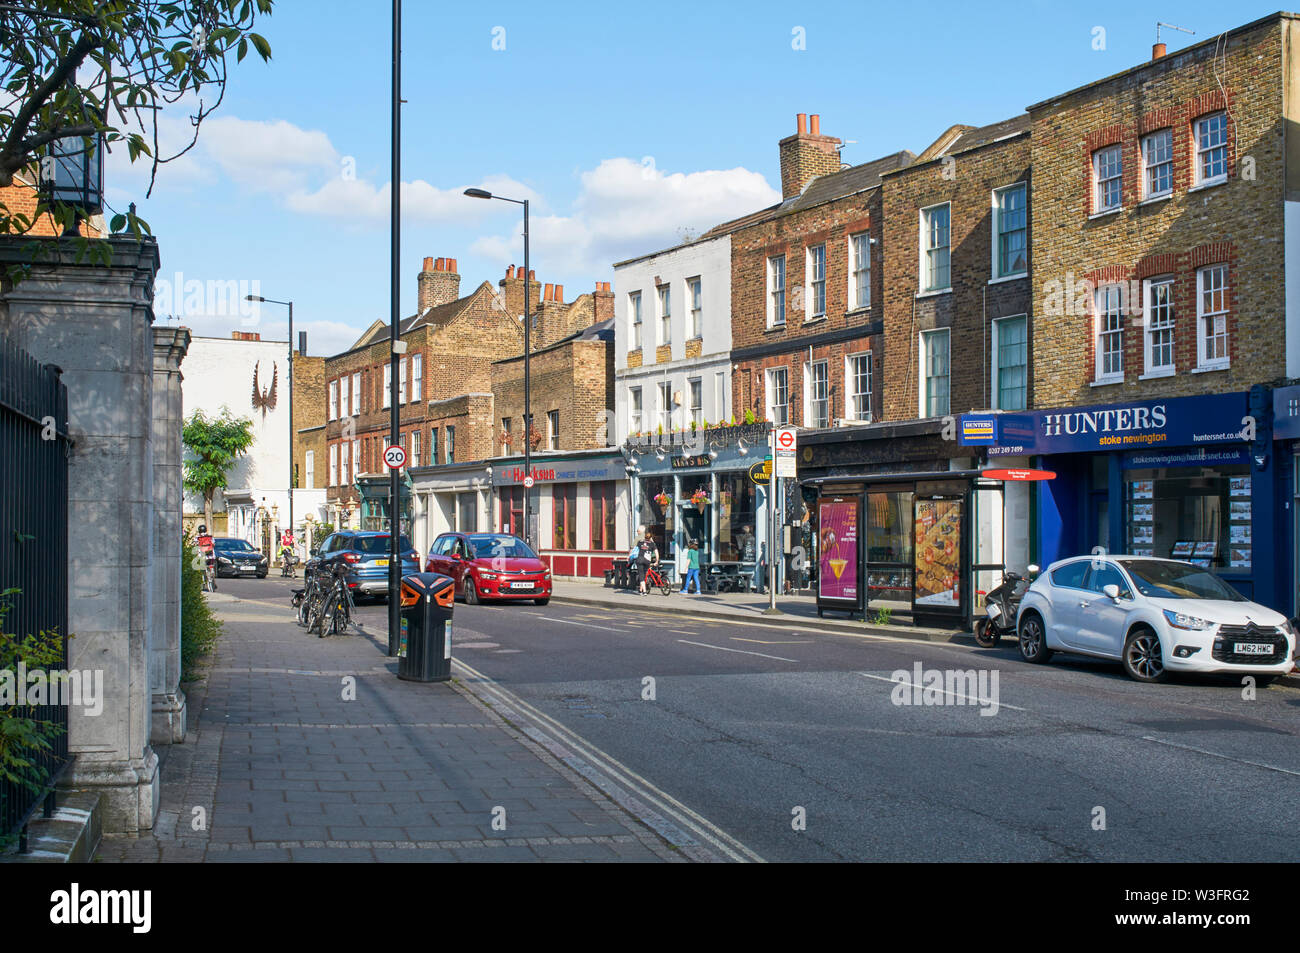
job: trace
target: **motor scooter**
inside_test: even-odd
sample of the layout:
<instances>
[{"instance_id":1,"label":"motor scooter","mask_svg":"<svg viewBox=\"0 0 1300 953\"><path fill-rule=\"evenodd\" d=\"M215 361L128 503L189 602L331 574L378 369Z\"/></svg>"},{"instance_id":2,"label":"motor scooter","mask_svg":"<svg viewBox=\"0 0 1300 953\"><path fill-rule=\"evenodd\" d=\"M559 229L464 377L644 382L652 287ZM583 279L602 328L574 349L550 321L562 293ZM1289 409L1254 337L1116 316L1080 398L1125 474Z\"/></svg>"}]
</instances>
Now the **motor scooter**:
<instances>
[{"instance_id":1,"label":"motor scooter","mask_svg":"<svg viewBox=\"0 0 1300 953\"><path fill-rule=\"evenodd\" d=\"M1039 566L1030 564L1025 575L1011 571L1005 572L1002 583L988 592L985 598L985 607L986 618L977 620L974 627L975 642L983 648L994 648L1002 636L1015 637L1018 609L1025 590L1039 572Z\"/></svg>"}]
</instances>

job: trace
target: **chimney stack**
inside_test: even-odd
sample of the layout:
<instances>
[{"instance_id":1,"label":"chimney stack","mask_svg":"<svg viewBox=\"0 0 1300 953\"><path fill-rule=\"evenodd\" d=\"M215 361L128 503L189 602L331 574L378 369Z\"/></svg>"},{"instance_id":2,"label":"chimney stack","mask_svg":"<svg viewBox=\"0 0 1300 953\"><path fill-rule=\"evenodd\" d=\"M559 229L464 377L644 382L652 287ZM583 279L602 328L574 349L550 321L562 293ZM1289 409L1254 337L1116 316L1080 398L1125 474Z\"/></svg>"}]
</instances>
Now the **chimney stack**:
<instances>
[{"instance_id":1,"label":"chimney stack","mask_svg":"<svg viewBox=\"0 0 1300 953\"><path fill-rule=\"evenodd\" d=\"M522 267L517 268L512 264L507 268L505 278L498 282L508 315L516 317L522 316L524 308L524 295L525 273ZM541 298L541 285L535 280L535 271L530 271L528 284L530 291L530 310L535 309L539 306ZM552 293L552 286L547 284L548 294Z\"/></svg>"},{"instance_id":2,"label":"chimney stack","mask_svg":"<svg viewBox=\"0 0 1300 953\"><path fill-rule=\"evenodd\" d=\"M609 282L597 282L594 294L594 324L614 318L614 297Z\"/></svg>"},{"instance_id":3,"label":"chimney stack","mask_svg":"<svg viewBox=\"0 0 1300 953\"><path fill-rule=\"evenodd\" d=\"M1167 48L1165 43L1159 42L1153 44L1152 61L1162 58L1166 55Z\"/></svg>"},{"instance_id":4,"label":"chimney stack","mask_svg":"<svg viewBox=\"0 0 1300 953\"><path fill-rule=\"evenodd\" d=\"M456 259L441 257L436 259L425 256L423 270L418 277L418 309L421 314L431 308L452 302L459 298L459 289L460 277L456 270Z\"/></svg>"},{"instance_id":5,"label":"chimney stack","mask_svg":"<svg viewBox=\"0 0 1300 953\"><path fill-rule=\"evenodd\" d=\"M780 166L783 200L799 195L814 178L840 171L841 165L839 151L842 141L837 138L820 134L820 114L809 115L800 112L797 116L797 133L779 142Z\"/></svg>"}]
</instances>

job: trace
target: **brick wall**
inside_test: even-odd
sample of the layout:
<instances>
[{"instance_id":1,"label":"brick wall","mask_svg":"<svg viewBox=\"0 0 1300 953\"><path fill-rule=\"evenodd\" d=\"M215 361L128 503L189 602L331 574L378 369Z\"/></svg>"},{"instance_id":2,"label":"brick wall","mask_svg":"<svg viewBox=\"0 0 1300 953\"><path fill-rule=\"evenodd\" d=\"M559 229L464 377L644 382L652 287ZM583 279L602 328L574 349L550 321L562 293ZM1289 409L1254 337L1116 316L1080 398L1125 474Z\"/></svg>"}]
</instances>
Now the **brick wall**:
<instances>
[{"instance_id":1,"label":"brick wall","mask_svg":"<svg viewBox=\"0 0 1300 953\"><path fill-rule=\"evenodd\" d=\"M883 347L886 357L883 370L883 420L901 420L919 417L920 335L926 331L949 328L951 414L990 407L991 321L999 317L1030 313L1031 298L1029 277L993 282L993 190L1023 182L1031 209L1034 203L1029 181L1030 143L1026 133L1014 138L922 163L885 175L882 180L885 258L883 270ZM949 203L951 291L921 296L920 251L921 209ZM1028 219L1032 237L1034 215Z\"/></svg>"},{"instance_id":2,"label":"brick wall","mask_svg":"<svg viewBox=\"0 0 1300 953\"><path fill-rule=\"evenodd\" d=\"M559 416L559 450L566 451L600 448L609 445L606 436L606 410L613 408L613 342L574 340L533 355L530 362L533 428L541 438L534 446L534 450L549 449L548 413L555 411ZM496 443L492 456L513 455L523 453L523 363L520 358L494 364L492 390L494 399ZM503 417L511 420L512 441L508 449L502 446Z\"/></svg>"},{"instance_id":3,"label":"brick wall","mask_svg":"<svg viewBox=\"0 0 1300 953\"><path fill-rule=\"evenodd\" d=\"M1283 84L1286 78L1282 22L1274 18L1227 38L1224 44L1190 48L1104 82L1031 108L1036 220L1046 225L1032 233L1033 288L1042 301L1034 329L1034 389L1040 407L1239 390L1285 377L1285 295L1283 233L1284 161ZM1219 262L1229 265L1229 369L1197 375L1196 268ZM1119 282L1136 299L1124 322L1124 382L1094 387L1095 341L1090 289L1084 282ZM1145 380L1141 280L1159 275L1174 276L1175 375ZM1227 183L1193 190L1193 120L1224 107L1229 110ZM1139 189L1141 136L1162 127L1172 129L1174 196L1144 204ZM1122 210L1094 217L1093 149L1119 143L1123 157Z\"/></svg>"}]
</instances>

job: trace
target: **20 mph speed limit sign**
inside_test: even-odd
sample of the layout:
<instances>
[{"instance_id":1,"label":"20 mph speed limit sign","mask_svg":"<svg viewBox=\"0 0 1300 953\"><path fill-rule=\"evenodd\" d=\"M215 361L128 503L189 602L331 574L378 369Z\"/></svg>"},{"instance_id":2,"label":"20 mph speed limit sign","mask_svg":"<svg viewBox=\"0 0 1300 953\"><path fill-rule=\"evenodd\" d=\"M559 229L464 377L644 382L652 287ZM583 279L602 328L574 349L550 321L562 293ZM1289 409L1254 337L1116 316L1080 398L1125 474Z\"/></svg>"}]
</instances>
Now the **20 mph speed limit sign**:
<instances>
[{"instance_id":1,"label":"20 mph speed limit sign","mask_svg":"<svg viewBox=\"0 0 1300 953\"><path fill-rule=\"evenodd\" d=\"M403 446L399 445L391 445L385 449L383 456L384 461L388 468L395 470L400 469L407 463L407 457L406 452Z\"/></svg>"}]
</instances>

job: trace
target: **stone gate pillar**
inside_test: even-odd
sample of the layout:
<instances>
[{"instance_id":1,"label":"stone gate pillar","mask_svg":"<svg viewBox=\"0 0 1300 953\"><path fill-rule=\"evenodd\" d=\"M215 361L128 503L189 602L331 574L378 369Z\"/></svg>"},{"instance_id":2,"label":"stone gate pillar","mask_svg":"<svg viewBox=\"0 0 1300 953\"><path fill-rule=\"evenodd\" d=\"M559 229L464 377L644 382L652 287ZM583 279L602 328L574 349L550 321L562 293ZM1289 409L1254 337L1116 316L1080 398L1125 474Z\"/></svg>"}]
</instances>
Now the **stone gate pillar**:
<instances>
[{"instance_id":1,"label":"stone gate pillar","mask_svg":"<svg viewBox=\"0 0 1300 953\"><path fill-rule=\"evenodd\" d=\"M40 361L61 366L68 394L70 436L68 530L69 608L69 667L103 680L102 711L72 705L69 715L68 744L74 758L64 784L106 795L105 832L132 832L151 829L158 810L158 758L151 746L150 642L152 633L151 565L154 541L153 378L154 373L153 286L160 258L155 240L103 239L112 254L107 267L70 239L28 239L0 242L0 265L29 261L33 244L43 245L31 274L0 299L0 329Z\"/></svg>"},{"instance_id":2,"label":"stone gate pillar","mask_svg":"<svg viewBox=\"0 0 1300 953\"><path fill-rule=\"evenodd\" d=\"M186 354L191 338L189 329L181 327L154 327L153 332L153 390L154 500L155 528L153 544L154 619L149 666L152 717L150 739L153 745L183 743L186 729L186 698L180 688L181 658L182 484L182 433L184 414L180 365Z\"/></svg>"}]
</instances>

